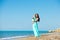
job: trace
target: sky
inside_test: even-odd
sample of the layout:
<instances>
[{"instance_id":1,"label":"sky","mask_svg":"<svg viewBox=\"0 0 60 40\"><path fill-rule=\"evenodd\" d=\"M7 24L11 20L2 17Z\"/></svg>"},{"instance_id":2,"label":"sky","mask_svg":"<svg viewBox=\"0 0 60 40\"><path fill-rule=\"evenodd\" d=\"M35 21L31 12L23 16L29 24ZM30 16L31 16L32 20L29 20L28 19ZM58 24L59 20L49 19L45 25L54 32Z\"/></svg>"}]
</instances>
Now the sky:
<instances>
[{"instance_id":1,"label":"sky","mask_svg":"<svg viewBox=\"0 0 60 40\"><path fill-rule=\"evenodd\" d=\"M39 27L38 25L40 31L43 31L54 30L58 28L60 28L60 0L0 0L0 31L29 31L33 30L32 25L32 16L36 13L38 13L40 17L40 22L38 23Z\"/></svg>"}]
</instances>

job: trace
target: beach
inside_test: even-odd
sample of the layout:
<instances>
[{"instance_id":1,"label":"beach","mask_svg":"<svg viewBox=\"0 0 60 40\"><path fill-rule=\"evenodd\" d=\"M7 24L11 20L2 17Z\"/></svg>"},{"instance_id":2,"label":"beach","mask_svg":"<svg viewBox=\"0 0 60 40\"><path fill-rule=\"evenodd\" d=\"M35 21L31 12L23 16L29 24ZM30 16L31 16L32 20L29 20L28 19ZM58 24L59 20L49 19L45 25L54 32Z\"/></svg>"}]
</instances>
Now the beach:
<instances>
[{"instance_id":1,"label":"beach","mask_svg":"<svg viewBox=\"0 0 60 40\"><path fill-rule=\"evenodd\" d=\"M46 33L48 34L44 34L39 37L39 40L60 40L60 33ZM36 40L36 38L34 37L29 37L25 38L17 39L18 40Z\"/></svg>"},{"instance_id":2,"label":"beach","mask_svg":"<svg viewBox=\"0 0 60 40\"><path fill-rule=\"evenodd\" d=\"M52 32L54 33L50 33L42 34L38 39L41 40L60 40L60 32ZM29 37L24 37L20 38L20 37L9 39L0 39L1 40L36 40L36 38L33 36L27 36Z\"/></svg>"}]
</instances>

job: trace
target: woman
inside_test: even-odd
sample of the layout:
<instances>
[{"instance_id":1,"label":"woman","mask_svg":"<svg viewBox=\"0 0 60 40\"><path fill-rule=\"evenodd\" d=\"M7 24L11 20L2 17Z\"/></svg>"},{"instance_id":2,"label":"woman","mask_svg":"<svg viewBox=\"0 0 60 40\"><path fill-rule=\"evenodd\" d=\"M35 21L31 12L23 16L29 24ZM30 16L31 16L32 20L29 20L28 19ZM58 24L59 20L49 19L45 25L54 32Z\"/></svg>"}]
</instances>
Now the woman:
<instances>
[{"instance_id":1,"label":"woman","mask_svg":"<svg viewBox=\"0 0 60 40\"><path fill-rule=\"evenodd\" d=\"M39 37L38 27L38 23L36 23L40 21L39 14L37 12L33 17L32 19L33 29L34 34L36 38Z\"/></svg>"}]
</instances>

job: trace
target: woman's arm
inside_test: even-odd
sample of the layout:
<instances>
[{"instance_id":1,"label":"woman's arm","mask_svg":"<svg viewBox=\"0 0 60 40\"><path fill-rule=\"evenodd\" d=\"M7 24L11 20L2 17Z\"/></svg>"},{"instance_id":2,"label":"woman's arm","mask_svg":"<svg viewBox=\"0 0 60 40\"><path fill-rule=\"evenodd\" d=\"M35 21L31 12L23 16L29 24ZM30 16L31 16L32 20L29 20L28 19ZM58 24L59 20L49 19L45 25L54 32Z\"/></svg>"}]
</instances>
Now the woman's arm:
<instances>
[{"instance_id":1,"label":"woman's arm","mask_svg":"<svg viewBox=\"0 0 60 40\"><path fill-rule=\"evenodd\" d=\"M32 17L32 25L33 23L38 21L38 18L35 19L35 21Z\"/></svg>"},{"instance_id":2,"label":"woman's arm","mask_svg":"<svg viewBox=\"0 0 60 40\"><path fill-rule=\"evenodd\" d=\"M35 20L37 23L38 19L38 18L36 18Z\"/></svg>"}]
</instances>

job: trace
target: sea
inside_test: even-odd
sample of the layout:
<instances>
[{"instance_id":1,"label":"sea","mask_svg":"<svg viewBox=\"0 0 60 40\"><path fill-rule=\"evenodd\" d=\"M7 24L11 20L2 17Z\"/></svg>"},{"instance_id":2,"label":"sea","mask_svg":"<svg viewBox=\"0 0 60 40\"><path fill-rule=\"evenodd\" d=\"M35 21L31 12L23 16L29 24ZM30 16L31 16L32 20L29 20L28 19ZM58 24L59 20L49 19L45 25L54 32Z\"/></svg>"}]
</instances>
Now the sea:
<instances>
[{"instance_id":1,"label":"sea","mask_svg":"<svg viewBox=\"0 0 60 40\"><path fill-rule=\"evenodd\" d=\"M34 35L33 31L0 31L0 39L7 39L14 38L18 38L19 36L19 38L23 37L34 36ZM47 31L39 31L40 36L41 35L49 32Z\"/></svg>"}]
</instances>

